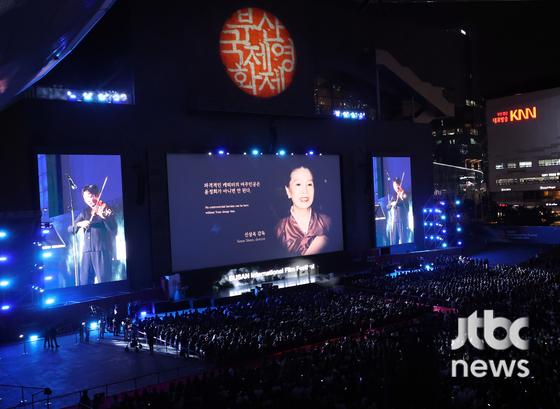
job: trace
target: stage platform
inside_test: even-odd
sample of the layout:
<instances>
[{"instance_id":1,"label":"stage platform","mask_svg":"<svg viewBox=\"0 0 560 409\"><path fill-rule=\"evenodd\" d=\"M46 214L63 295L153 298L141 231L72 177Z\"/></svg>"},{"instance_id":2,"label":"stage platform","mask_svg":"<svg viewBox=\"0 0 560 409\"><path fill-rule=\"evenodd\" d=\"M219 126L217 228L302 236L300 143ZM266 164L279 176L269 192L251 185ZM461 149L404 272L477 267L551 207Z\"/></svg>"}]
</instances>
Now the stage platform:
<instances>
[{"instance_id":1,"label":"stage platform","mask_svg":"<svg viewBox=\"0 0 560 409\"><path fill-rule=\"evenodd\" d=\"M91 333L90 344L80 343L76 335L70 335L58 339L61 348L54 349L44 348L42 339L25 343L25 354L23 343L0 346L0 408L11 408L19 405L22 398L22 392L20 388L5 387L1 385L19 385L52 389L51 408L63 408L78 404L80 391L88 388L90 399L96 393L105 393L110 395L186 376L199 374L207 370L212 369L212 365L196 358L180 358L170 349L166 350L161 345L153 356L144 348L138 353L133 350L125 353L123 337L113 337L107 333L104 340L98 341L96 331ZM42 389L24 389L24 399L28 402L25 407L32 408L32 394L36 393L34 401L46 399ZM45 402L35 403L35 407L44 407Z\"/></svg>"}]
</instances>

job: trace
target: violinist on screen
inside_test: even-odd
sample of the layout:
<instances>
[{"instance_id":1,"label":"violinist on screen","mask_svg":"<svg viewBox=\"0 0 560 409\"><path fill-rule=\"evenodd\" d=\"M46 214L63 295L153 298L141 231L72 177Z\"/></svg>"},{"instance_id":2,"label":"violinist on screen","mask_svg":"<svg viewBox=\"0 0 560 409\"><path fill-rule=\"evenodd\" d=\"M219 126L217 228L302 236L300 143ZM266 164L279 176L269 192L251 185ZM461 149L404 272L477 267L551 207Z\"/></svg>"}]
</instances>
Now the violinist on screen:
<instances>
[{"instance_id":1,"label":"violinist on screen","mask_svg":"<svg viewBox=\"0 0 560 409\"><path fill-rule=\"evenodd\" d=\"M387 226L387 232L389 245L403 244L408 242L408 204L407 195L402 185L401 179L397 177L393 179L392 185L396 195L390 195L390 198L388 206L389 214Z\"/></svg>"},{"instance_id":2,"label":"violinist on screen","mask_svg":"<svg viewBox=\"0 0 560 409\"><path fill-rule=\"evenodd\" d=\"M107 205L99 199L99 188L95 185L87 185L82 188L82 196L84 201L87 206L76 218L74 232L71 225L68 229L70 233L76 234L82 229L84 233L84 243L82 251L80 275L80 285L108 282L112 280L112 272L113 242L117 232L117 225L114 213Z\"/></svg>"}]
</instances>

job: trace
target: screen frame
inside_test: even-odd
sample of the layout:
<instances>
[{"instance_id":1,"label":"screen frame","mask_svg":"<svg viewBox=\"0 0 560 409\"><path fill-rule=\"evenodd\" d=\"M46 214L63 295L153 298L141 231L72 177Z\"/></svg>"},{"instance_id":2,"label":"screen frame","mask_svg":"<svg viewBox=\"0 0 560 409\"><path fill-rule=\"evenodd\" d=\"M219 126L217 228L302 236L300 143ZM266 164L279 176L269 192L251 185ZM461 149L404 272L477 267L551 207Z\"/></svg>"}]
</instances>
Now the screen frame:
<instances>
[{"instance_id":1,"label":"screen frame","mask_svg":"<svg viewBox=\"0 0 560 409\"><path fill-rule=\"evenodd\" d=\"M67 155L114 156L118 156L120 160L121 184L123 219L124 232L126 255L126 278L122 280L117 280L94 284L85 284L78 286L73 286L49 289L45 290L45 294L55 294L80 288L85 289L84 294L85 298L94 296L95 292L93 289L103 289L108 290L109 287L114 287L115 296L118 291L130 290L131 286L129 252L129 239L131 236L127 234L127 225L130 225L130 216L125 216L131 212L127 210L128 196L125 180L126 169L125 165L126 155L120 150L108 148L86 148L73 146L71 147L57 147L40 145L32 146L29 156L31 160L33 174L34 174L32 187L33 193L33 201L38 212L39 221L42 216L42 210L40 205L38 155Z\"/></svg>"},{"instance_id":2,"label":"screen frame","mask_svg":"<svg viewBox=\"0 0 560 409\"><path fill-rule=\"evenodd\" d=\"M411 186L416 186L414 178L415 178L413 170L414 166L414 156L404 154L401 152L396 153L383 151L382 153L375 153L370 151L368 152L369 162L369 181L368 185L369 193L369 199L371 202L369 216L372 222L370 232L370 241L372 249L379 249L387 247L391 248L397 246L401 246L412 245L416 247L417 222L416 211L414 200L411 201L412 212L414 217L414 224L413 241L410 243L404 243L399 245L387 246L377 246L377 227L375 221L375 203L372 201L375 193L373 176L374 168L373 159L377 157L378 158L392 157L399 158L409 158L411 174L410 173Z\"/></svg>"},{"instance_id":3,"label":"screen frame","mask_svg":"<svg viewBox=\"0 0 560 409\"><path fill-rule=\"evenodd\" d=\"M166 205L168 228L168 250L170 274L181 274L198 273L216 271L222 271L226 268L230 269L260 265L282 264L294 259L311 260L318 260L325 257L330 257L336 254L342 254L346 252L345 241L346 233L344 215L345 211L344 204L344 188L342 167L342 155L338 154L324 153L316 154L317 157L324 156L330 156L338 158L338 174L340 183L339 187L340 193L340 214L341 236L341 249L307 256L297 256L262 259L233 264L229 263L200 268L175 270L173 267L173 256L171 230L172 225L170 207L169 175L168 158L171 155L183 155L210 156L211 149L203 152L197 151L164 151L165 174ZM261 152L261 156L275 157L276 153L267 153ZM306 153L294 153L294 156L306 156ZM244 156L244 153L231 153L231 155ZM252 156L247 153L247 157Z\"/></svg>"}]
</instances>

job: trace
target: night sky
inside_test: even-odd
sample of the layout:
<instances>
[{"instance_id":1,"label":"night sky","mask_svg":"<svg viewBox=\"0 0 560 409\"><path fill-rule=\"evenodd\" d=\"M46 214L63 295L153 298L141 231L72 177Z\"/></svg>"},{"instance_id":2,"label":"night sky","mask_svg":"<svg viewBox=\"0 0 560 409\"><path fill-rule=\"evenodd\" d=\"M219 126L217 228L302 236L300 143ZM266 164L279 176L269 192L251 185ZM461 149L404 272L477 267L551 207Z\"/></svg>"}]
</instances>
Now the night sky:
<instances>
[{"instance_id":1,"label":"night sky","mask_svg":"<svg viewBox=\"0 0 560 409\"><path fill-rule=\"evenodd\" d=\"M404 65L408 65L427 81L448 88L460 88L463 78L467 49L464 36L459 35L459 29L463 28L469 32L471 44L470 48L475 80L482 98L490 98L560 86L560 53L557 15L554 9L554 2L518 2L489 1L485 2L452 2L417 5L409 4L377 4L368 8L379 25L377 47L389 49Z\"/></svg>"}]
</instances>

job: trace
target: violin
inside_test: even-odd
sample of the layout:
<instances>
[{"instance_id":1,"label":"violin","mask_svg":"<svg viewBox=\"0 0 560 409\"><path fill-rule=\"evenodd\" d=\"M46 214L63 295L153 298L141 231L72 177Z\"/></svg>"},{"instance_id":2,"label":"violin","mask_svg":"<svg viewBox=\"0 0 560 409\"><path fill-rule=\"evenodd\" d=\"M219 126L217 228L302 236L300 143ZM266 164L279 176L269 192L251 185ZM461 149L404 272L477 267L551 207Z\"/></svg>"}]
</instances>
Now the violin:
<instances>
[{"instance_id":1,"label":"violin","mask_svg":"<svg viewBox=\"0 0 560 409\"><path fill-rule=\"evenodd\" d=\"M100 216L101 218L105 218L111 216L113 212L111 208L104 202L102 200L98 199L95 204L91 209L92 213L92 217L96 215Z\"/></svg>"},{"instance_id":2,"label":"violin","mask_svg":"<svg viewBox=\"0 0 560 409\"><path fill-rule=\"evenodd\" d=\"M402 184L399 184L396 190L397 196L397 200L403 200L406 198L406 194L403 187L402 188Z\"/></svg>"}]
</instances>

